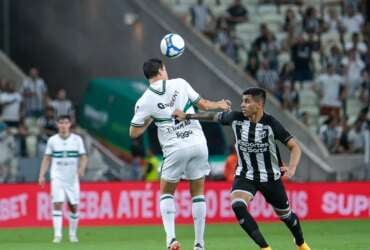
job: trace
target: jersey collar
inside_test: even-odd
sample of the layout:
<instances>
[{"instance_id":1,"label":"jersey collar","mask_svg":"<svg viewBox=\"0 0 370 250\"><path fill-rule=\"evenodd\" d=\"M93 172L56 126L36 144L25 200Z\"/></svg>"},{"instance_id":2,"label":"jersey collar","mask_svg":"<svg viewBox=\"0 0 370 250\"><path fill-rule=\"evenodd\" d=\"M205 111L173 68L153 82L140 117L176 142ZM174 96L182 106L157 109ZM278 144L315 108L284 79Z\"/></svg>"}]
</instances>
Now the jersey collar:
<instances>
[{"instance_id":1,"label":"jersey collar","mask_svg":"<svg viewBox=\"0 0 370 250\"><path fill-rule=\"evenodd\" d=\"M151 86L149 86L149 90L150 90L156 94L161 95L163 95L165 93L166 89L166 80L163 80L162 83L162 91L157 90L155 89Z\"/></svg>"},{"instance_id":2,"label":"jersey collar","mask_svg":"<svg viewBox=\"0 0 370 250\"><path fill-rule=\"evenodd\" d=\"M69 139L71 137L71 133L68 133L70 134L66 137L65 138L63 137L58 133L59 138L65 141Z\"/></svg>"}]
</instances>

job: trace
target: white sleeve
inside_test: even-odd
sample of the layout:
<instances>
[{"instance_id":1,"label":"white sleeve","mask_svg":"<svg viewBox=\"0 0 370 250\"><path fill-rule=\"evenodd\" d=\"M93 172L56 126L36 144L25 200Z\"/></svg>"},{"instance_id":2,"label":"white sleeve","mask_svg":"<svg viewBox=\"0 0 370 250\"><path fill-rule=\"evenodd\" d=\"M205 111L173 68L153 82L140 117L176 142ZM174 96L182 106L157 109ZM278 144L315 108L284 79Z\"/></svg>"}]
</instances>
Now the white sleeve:
<instances>
[{"instance_id":1,"label":"white sleeve","mask_svg":"<svg viewBox=\"0 0 370 250\"><path fill-rule=\"evenodd\" d=\"M135 106L135 112L130 125L136 127L140 127L144 126L145 120L149 118L150 117L150 113L146 107L141 103L143 102L137 102Z\"/></svg>"},{"instance_id":2,"label":"white sleeve","mask_svg":"<svg viewBox=\"0 0 370 250\"><path fill-rule=\"evenodd\" d=\"M185 89L188 97L193 104L196 104L201 98L201 97L191 86L186 80L182 79L182 81L183 81L185 85Z\"/></svg>"},{"instance_id":3,"label":"white sleeve","mask_svg":"<svg viewBox=\"0 0 370 250\"><path fill-rule=\"evenodd\" d=\"M53 152L51 139L49 138L47 142L46 148L45 151L45 155L51 156Z\"/></svg>"},{"instance_id":4,"label":"white sleeve","mask_svg":"<svg viewBox=\"0 0 370 250\"><path fill-rule=\"evenodd\" d=\"M79 137L79 144L78 151L79 155L85 155L86 153L86 151L84 143L81 137Z\"/></svg>"}]
</instances>

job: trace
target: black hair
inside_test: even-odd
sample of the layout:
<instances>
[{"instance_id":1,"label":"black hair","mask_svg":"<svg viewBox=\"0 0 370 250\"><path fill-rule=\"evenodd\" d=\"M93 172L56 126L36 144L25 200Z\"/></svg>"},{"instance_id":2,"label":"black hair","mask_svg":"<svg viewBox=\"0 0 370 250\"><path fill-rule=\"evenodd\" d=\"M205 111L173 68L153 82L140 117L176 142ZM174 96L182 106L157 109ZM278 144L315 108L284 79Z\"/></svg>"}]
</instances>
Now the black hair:
<instances>
[{"instance_id":1,"label":"black hair","mask_svg":"<svg viewBox=\"0 0 370 250\"><path fill-rule=\"evenodd\" d=\"M143 71L146 78L149 79L154 77L159 74L159 69L163 68L163 63L160 59L154 58L147 60L143 65Z\"/></svg>"},{"instance_id":2,"label":"black hair","mask_svg":"<svg viewBox=\"0 0 370 250\"><path fill-rule=\"evenodd\" d=\"M57 122L61 121L62 120L66 120L64 119L71 121L72 121L72 119L70 115L65 114L63 115L59 115L57 118Z\"/></svg>"},{"instance_id":3,"label":"black hair","mask_svg":"<svg viewBox=\"0 0 370 250\"><path fill-rule=\"evenodd\" d=\"M249 88L243 92L243 95L250 95L254 97L252 98L258 97L256 98L261 98L263 102L263 104L265 104L266 98L266 91L262 88L254 87L250 87L252 88Z\"/></svg>"}]
</instances>

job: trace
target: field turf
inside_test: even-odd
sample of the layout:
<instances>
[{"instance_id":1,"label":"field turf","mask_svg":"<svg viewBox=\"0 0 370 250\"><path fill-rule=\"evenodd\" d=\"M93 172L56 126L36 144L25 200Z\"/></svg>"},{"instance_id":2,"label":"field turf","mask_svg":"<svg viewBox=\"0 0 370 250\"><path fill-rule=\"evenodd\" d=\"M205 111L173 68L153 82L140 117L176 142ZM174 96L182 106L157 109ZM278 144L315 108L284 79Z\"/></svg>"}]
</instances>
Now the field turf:
<instances>
[{"instance_id":1,"label":"field turf","mask_svg":"<svg viewBox=\"0 0 370 250\"><path fill-rule=\"evenodd\" d=\"M4 229L0 229L0 250L50 250L48 249L84 250L167 250L164 246L164 233L161 226L128 226L126 227L81 227L79 230L80 243L74 244L68 242L68 234L65 229L63 243L59 244L51 244L52 234L51 228ZM357 220L353 221L326 221L304 222L302 224L306 239L313 250L370 250L370 220ZM206 250L228 250L259 249L252 242L236 224L216 224L206 226ZM260 227L266 238L274 250L283 250L296 249L293 244L291 235L282 223L260 223ZM193 229L191 225L181 225L177 227L177 238L181 242L182 250L192 250L193 238Z\"/></svg>"}]
</instances>

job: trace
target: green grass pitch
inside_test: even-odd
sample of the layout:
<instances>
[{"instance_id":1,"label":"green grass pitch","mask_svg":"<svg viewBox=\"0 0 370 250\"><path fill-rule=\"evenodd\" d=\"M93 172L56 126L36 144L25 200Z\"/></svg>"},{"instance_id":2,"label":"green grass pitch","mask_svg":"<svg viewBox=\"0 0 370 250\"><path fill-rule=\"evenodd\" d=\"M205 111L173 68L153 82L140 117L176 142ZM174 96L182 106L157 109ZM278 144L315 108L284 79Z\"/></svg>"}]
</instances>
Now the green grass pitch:
<instances>
[{"instance_id":1,"label":"green grass pitch","mask_svg":"<svg viewBox=\"0 0 370 250\"><path fill-rule=\"evenodd\" d=\"M164 243L164 233L161 226L137 226L115 227L80 227L79 232L80 243L75 244L69 243L67 230L64 230L64 236L63 243L59 244L52 244L52 228L0 229L0 249L5 250L51 250L49 249L83 250L166 250ZM313 250L370 250L370 220L357 220L353 221L326 221L304 222L302 224L306 239ZM244 233L238 225L234 224L212 224L206 226L206 250L226 250L259 249ZM260 223L260 227L267 240L274 250L283 250L296 249L293 244L291 235L286 227L281 223ZM177 225L177 237L182 246L182 250L193 250L193 229L191 225Z\"/></svg>"}]
</instances>

